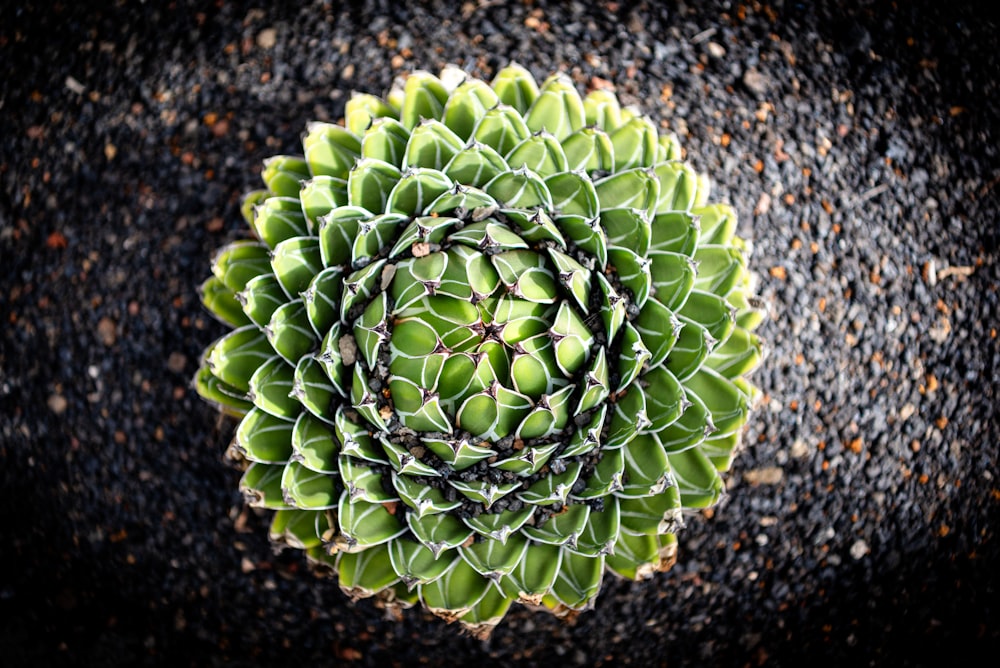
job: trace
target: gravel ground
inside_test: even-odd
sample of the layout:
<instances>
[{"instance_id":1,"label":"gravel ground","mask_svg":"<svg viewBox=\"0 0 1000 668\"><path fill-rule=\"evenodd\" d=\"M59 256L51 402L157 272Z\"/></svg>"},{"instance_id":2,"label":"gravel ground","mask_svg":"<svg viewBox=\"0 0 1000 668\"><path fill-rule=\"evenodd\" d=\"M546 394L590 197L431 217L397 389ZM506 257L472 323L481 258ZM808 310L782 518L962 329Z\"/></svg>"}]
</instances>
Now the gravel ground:
<instances>
[{"instance_id":1,"label":"gravel ground","mask_svg":"<svg viewBox=\"0 0 1000 668\"><path fill-rule=\"evenodd\" d=\"M370 0L275 11L182 0L119 4L94 12L87 3L0 9L0 574L0 652L7 666L82 665L469 665L933 665L1000 651L998 425L1000 347L998 25L984 18L986 2L676 3L464 3L461 8ZM256 185L263 157L293 150L308 119L337 119L351 89L382 93L401 72L453 63L486 78L512 58L539 76L565 68L582 89L606 84L680 135L694 165L714 175L719 195L737 207L772 316L763 329L772 351L755 378L764 393L722 506L688 519L676 568L640 584L608 579L596 607L570 624L516 606L486 644L413 609L398 621L370 602L350 603L333 581L314 578L297 554L271 554L264 519L243 508L235 472L221 459L234 425L220 421L188 388L201 349L225 329L202 312L196 291L215 248L246 233L237 211L239 194Z\"/></svg>"}]
</instances>

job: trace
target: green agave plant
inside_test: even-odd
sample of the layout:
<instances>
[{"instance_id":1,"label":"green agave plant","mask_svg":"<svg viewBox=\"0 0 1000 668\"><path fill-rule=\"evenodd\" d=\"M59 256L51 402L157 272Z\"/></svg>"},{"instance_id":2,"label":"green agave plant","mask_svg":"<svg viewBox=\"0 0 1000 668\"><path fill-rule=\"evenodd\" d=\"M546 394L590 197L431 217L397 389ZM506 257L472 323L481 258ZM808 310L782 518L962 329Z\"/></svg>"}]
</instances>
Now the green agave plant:
<instances>
[{"instance_id":1,"label":"green agave plant","mask_svg":"<svg viewBox=\"0 0 1000 668\"><path fill-rule=\"evenodd\" d=\"M602 89L581 97L567 77L555 74L539 86L524 68L511 64L489 84L447 67L440 77L415 71L384 98L358 93L347 102L344 124L312 123L302 138L304 156L277 156L264 162L265 189L248 193L242 211L255 236L220 249L202 293L206 308L234 329L208 347L195 381L199 395L241 419L230 452L247 466L240 485L251 505L275 510L270 537L336 572L342 588L353 597L379 596L399 606L417 603L486 637L515 600L566 615L593 605L606 570L634 580L672 566L683 511L716 503L756 391L744 376L761 361L761 343L752 332L765 313L752 295L744 241L734 235L736 215L729 206L707 203L708 182L682 161L676 137L659 135L652 122Z\"/></svg>"}]
</instances>

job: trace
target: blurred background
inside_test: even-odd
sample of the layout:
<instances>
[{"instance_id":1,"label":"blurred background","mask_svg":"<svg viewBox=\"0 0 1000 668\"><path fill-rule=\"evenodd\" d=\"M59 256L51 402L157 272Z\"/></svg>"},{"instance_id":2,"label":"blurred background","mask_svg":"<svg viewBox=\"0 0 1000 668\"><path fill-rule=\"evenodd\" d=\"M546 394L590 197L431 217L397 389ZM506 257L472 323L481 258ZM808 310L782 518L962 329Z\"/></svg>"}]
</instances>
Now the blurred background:
<instances>
[{"instance_id":1,"label":"blurred background","mask_svg":"<svg viewBox=\"0 0 1000 668\"><path fill-rule=\"evenodd\" d=\"M998 28L986 2L614 2L468 1L463 3L315 2L272 9L237 2L1 3L0 12L0 652L6 665L398 665L804 665L927 665L995 655L1000 646L998 610L998 376L1000 349ZM263 157L299 151L298 139L308 120L337 120L352 90L382 93L403 73L453 63L486 80L513 59L542 79L555 69L567 72L582 91L605 86L679 136L693 165L713 177L715 196L736 206L771 317L762 329L771 353L754 378L763 394L719 507L688 518L675 568L638 584L608 577L595 607L570 623L515 606L488 643L472 639L415 608L398 620L370 601L351 603L333 580L314 577L299 554L274 554L267 542L267 518L244 507L234 471L221 458L236 426L199 401L189 385L203 347L226 330L202 310L197 292L215 248L248 234L238 212L239 196L258 185Z\"/></svg>"}]
</instances>

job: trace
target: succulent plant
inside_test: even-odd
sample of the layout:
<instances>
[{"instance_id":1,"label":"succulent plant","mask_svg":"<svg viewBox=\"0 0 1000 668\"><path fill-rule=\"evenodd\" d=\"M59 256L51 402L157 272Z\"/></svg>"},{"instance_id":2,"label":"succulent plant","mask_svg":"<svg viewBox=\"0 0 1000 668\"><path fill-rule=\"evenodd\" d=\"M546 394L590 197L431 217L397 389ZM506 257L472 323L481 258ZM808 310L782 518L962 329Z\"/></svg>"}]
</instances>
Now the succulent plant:
<instances>
[{"instance_id":1,"label":"succulent plant","mask_svg":"<svg viewBox=\"0 0 1000 668\"><path fill-rule=\"evenodd\" d=\"M677 139L603 89L581 96L565 75L554 75L539 86L525 68L511 64L488 84L447 67L440 77L414 71L383 98L357 93L346 104L344 124L310 123L302 139L304 156L276 156L263 163L265 189L248 193L241 210L255 236L219 249L202 292L206 308L235 329L207 347L195 382L201 396L241 419L230 452L246 466L240 485L251 506L274 509L270 537L337 573L341 587L353 597L378 596L401 607L419 603L485 637L515 601L569 615L593 604L606 570L635 580L672 565L683 511L716 503L756 391L744 376L761 360L761 343L751 331L762 321L732 207L707 203L708 182L681 160Z\"/></svg>"}]
</instances>

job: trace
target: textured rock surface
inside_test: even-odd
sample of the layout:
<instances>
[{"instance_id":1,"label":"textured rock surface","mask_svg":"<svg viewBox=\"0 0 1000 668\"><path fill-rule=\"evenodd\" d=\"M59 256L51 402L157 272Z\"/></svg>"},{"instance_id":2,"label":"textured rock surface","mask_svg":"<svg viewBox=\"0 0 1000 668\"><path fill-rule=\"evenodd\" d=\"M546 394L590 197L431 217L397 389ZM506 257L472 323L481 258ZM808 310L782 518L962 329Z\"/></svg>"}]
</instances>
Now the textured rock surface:
<instances>
[{"instance_id":1,"label":"textured rock surface","mask_svg":"<svg viewBox=\"0 0 1000 668\"><path fill-rule=\"evenodd\" d=\"M652 5L467 2L459 8L371 2L264 11L231 5L137 3L93 13L83 6L0 10L0 316L0 648L8 665L295 664L310 659L361 665L471 664L676 665L928 664L999 649L997 379L1000 317L997 26L983 17L984 3L866 3ZM609 580L595 608L569 624L516 607L485 645L415 609L396 622L370 602L350 604L332 580L315 580L296 554L271 554L264 520L243 509L234 472L221 460L231 432L187 387L201 348L224 330L201 310L196 293L213 249L243 234L238 195L257 184L261 158L294 149L306 121L337 119L351 89L382 93L399 72L453 62L485 78L513 58L540 76L564 68L582 89L607 85L679 135L695 166L714 175L718 196L737 207L773 317L762 329L772 353L755 379L766 394L729 482L730 496L715 512L688 518L676 568L645 583Z\"/></svg>"}]
</instances>

